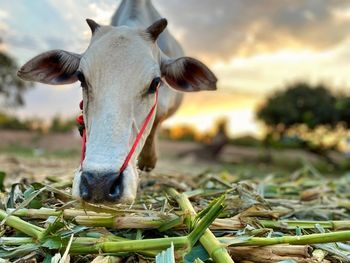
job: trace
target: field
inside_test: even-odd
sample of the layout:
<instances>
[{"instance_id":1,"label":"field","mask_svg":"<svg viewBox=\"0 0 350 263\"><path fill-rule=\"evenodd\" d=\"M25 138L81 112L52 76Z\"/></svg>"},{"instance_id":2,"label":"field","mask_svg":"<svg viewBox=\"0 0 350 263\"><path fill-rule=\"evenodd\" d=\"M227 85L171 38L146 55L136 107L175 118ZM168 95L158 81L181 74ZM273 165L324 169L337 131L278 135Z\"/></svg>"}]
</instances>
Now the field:
<instances>
[{"instance_id":1,"label":"field","mask_svg":"<svg viewBox=\"0 0 350 263\"><path fill-rule=\"evenodd\" d=\"M271 151L273 161L272 165L262 162L264 150L260 148L230 145L226 146L220 154L218 160L206 159L197 156L196 152L206 150L200 143L193 142L161 140L159 140L159 152L160 154L155 173L178 173L192 175L197 175L203 172L210 171L216 172L227 171L231 173L242 172L248 176L254 173L254 176L260 176L272 172L279 172L287 174L301 167L306 162L325 170L327 165L315 155L307 153L299 149L277 150ZM80 157L80 137L77 132L62 134L49 134L45 135L23 131L12 131L0 130L0 165L2 170L6 171L11 179L18 180L18 176L31 179L38 180L43 176L51 175L58 176L71 176L79 163ZM338 155L337 158L343 158Z\"/></svg>"},{"instance_id":2,"label":"field","mask_svg":"<svg viewBox=\"0 0 350 263\"><path fill-rule=\"evenodd\" d=\"M186 262L210 262L210 257L216 262L230 262L227 256L238 262L350 262L350 248L347 243L350 239L350 204L348 200L350 193L348 186L350 181L348 174L331 169L316 156L294 149L272 151L273 163L263 163L263 150L258 148L228 145L216 160L203 159L195 153L206 150L204 146L194 142L172 141L161 140L159 161L156 169L150 173L142 173L138 200L131 206L96 206L74 202L69 195L71 179L80 159L80 137L76 134L57 134L43 135L25 132L0 131L0 171L6 172L1 207L2 228L0 257L23 262L70 262L105 262L153 262L156 254L174 244L177 263L181 258ZM216 237L211 236L206 229L212 221L210 228ZM196 217L191 209L199 213Z\"/></svg>"}]
</instances>

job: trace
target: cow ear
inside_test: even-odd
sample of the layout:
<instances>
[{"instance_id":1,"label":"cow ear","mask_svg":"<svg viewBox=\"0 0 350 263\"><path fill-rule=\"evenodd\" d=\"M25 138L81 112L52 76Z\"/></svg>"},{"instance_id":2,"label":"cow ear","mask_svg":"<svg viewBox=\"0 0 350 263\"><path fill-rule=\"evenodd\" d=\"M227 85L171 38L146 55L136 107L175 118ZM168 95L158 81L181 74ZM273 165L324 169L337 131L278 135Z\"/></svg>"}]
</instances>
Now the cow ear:
<instances>
[{"instance_id":1,"label":"cow ear","mask_svg":"<svg viewBox=\"0 0 350 263\"><path fill-rule=\"evenodd\" d=\"M193 58L187 57L182 57L177 59L169 59L162 60L161 67L161 71L163 76L169 85L173 88L180 91L186 92L190 92L206 90L216 90L217 79L213 72L205 65L201 62Z\"/></svg>"},{"instance_id":2,"label":"cow ear","mask_svg":"<svg viewBox=\"0 0 350 263\"><path fill-rule=\"evenodd\" d=\"M77 81L76 72L79 66L80 62L81 55L61 50L53 50L41 54L33 58L23 65L17 73L17 74L21 79L31 81L55 85L68 84Z\"/></svg>"},{"instance_id":3,"label":"cow ear","mask_svg":"<svg viewBox=\"0 0 350 263\"><path fill-rule=\"evenodd\" d=\"M156 21L146 29L146 31L150 36L153 41L156 41L159 35L164 31L167 26L167 20L164 18L162 18Z\"/></svg>"}]
</instances>

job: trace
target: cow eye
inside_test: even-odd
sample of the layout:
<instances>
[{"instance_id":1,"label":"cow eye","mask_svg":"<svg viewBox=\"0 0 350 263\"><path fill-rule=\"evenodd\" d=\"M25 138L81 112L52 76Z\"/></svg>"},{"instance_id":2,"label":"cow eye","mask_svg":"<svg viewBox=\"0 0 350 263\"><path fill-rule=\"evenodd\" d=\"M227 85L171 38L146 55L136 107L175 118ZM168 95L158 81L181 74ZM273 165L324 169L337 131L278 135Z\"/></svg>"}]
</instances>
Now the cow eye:
<instances>
[{"instance_id":1,"label":"cow eye","mask_svg":"<svg viewBox=\"0 0 350 263\"><path fill-rule=\"evenodd\" d=\"M76 74L76 75L78 79L81 83L82 88L83 87L86 87L85 77L83 73L81 71L77 71Z\"/></svg>"},{"instance_id":2,"label":"cow eye","mask_svg":"<svg viewBox=\"0 0 350 263\"><path fill-rule=\"evenodd\" d=\"M150 94L152 94L156 92L159 87L161 83L161 78L159 77L157 77L153 79L149 87L148 92Z\"/></svg>"}]
</instances>

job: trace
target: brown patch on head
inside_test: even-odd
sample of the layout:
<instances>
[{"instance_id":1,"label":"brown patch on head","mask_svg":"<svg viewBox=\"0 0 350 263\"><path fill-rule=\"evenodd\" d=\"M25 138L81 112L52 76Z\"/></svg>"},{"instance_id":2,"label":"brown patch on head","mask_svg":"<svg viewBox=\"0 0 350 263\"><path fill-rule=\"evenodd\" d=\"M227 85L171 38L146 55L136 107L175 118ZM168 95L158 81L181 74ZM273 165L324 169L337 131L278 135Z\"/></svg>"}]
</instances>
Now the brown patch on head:
<instances>
[{"instance_id":1,"label":"brown patch on head","mask_svg":"<svg viewBox=\"0 0 350 263\"><path fill-rule=\"evenodd\" d=\"M113 38L113 45L116 46L124 46L130 43L131 40L126 36L121 34L122 35L118 35L114 40Z\"/></svg>"}]
</instances>

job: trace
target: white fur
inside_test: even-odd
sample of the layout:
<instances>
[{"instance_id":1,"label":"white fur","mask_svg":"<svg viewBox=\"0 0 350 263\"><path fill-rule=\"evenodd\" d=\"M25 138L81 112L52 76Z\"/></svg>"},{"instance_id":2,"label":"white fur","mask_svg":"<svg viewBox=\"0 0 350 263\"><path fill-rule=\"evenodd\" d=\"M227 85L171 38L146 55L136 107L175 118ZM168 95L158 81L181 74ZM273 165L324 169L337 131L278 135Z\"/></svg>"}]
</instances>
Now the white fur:
<instances>
[{"instance_id":1,"label":"white fur","mask_svg":"<svg viewBox=\"0 0 350 263\"><path fill-rule=\"evenodd\" d=\"M178 57L183 55L183 51L177 42L167 31L163 32L158 41L158 46L145 36L144 31L138 28L145 28L161 17L154 8L149 0L128 1L124 0L113 18L112 25L117 27L101 26L95 31L89 47L81 59L80 68L87 77L90 90L84 92L84 101L85 117L87 128L87 145L86 158L83 163L83 170L115 172L120 168L139 130L155 99L154 95L143 95L154 77L160 76L161 53L159 47L171 57ZM124 181L124 189L120 202L132 202L136 196L139 177L136 165L136 160L151 129L155 116L153 116L145 131L129 165L125 172ZM161 116L168 114L169 109L176 107L180 104L183 95L164 84L160 89L156 115ZM81 173L77 173L73 185L73 194L79 196L79 188L76 184L80 182ZM130 12L140 12L134 15Z\"/></svg>"},{"instance_id":2,"label":"white fur","mask_svg":"<svg viewBox=\"0 0 350 263\"><path fill-rule=\"evenodd\" d=\"M76 170L75 173L72 186L72 196L76 199L80 200L81 199L80 196L80 192L79 187L81 179L81 174L82 172L80 168Z\"/></svg>"},{"instance_id":3,"label":"white fur","mask_svg":"<svg viewBox=\"0 0 350 263\"><path fill-rule=\"evenodd\" d=\"M87 139L85 159L82 166L83 171L92 172L117 172L122 165L148 113L151 109L155 101L155 94L147 94L148 88L154 77L161 77L157 57L157 49L155 44L145 40L138 30L122 27L103 27L96 32L89 47L82 57L79 69L85 76L88 88L83 89L84 103L84 116L86 128ZM152 127L154 115L147 127L123 176L124 186L121 201L133 201L137 193L138 175L136 167L136 160ZM79 194L80 171L75 176L73 187L75 196Z\"/></svg>"},{"instance_id":4,"label":"white fur","mask_svg":"<svg viewBox=\"0 0 350 263\"><path fill-rule=\"evenodd\" d=\"M18 73L21 78L50 84L71 83L77 80L76 70L81 71L85 76L87 87L83 88L84 116L87 139L85 159L80 170L76 171L72 189L73 196L80 200L80 192L79 187L82 171L90 172L94 174L117 173L122 165L144 121L155 101L155 94L148 94L147 91L152 80L156 77L161 77L161 69L162 57L176 58L183 55L182 49L166 29L158 38L157 43L153 42L144 29L161 17L148 0L123 0L113 19L112 26L99 26L94 32L89 46L83 55L79 55L63 51L53 51L42 54L34 58L25 64ZM139 177L136 164L137 159L150 132L155 118L162 119L169 116L179 105L182 99L182 94L169 88L165 82L159 89L159 98L155 115L153 115L123 175L123 191L119 202L131 202L135 199ZM40 63L51 57L53 63L57 63L57 54L59 55L61 66L58 73L44 67L47 63ZM179 62L178 65L167 70L172 74L181 76L181 72L175 72L184 68Z\"/></svg>"}]
</instances>

